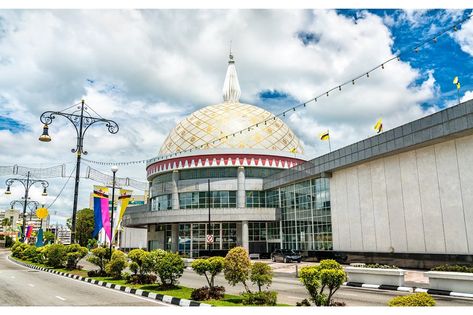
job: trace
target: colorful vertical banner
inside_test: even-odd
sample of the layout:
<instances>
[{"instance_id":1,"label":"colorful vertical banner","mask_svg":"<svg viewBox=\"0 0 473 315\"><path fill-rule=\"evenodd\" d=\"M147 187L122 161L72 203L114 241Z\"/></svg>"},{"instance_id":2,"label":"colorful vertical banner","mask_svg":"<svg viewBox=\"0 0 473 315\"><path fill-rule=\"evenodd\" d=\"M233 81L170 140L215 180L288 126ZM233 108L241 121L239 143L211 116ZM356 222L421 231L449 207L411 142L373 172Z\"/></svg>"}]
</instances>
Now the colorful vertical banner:
<instances>
[{"instance_id":1,"label":"colorful vertical banner","mask_svg":"<svg viewBox=\"0 0 473 315\"><path fill-rule=\"evenodd\" d=\"M118 198L119 201L121 202L119 215L114 233L114 236L117 232L119 226L125 213L127 207L131 198L132 190L120 189L120 194Z\"/></svg>"},{"instance_id":2,"label":"colorful vertical banner","mask_svg":"<svg viewBox=\"0 0 473 315\"><path fill-rule=\"evenodd\" d=\"M27 229L26 238L30 238L33 230L33 226L32 225L28 225Z\"/></svg>"},{"instance_id":3,"label":"colorful vertical banner","mask_svg":"<svg viewBox=\"0 0 473 315\"><path fill-rule=\"evenodd\" d=\"M102 216L102 205L101 200L105 197L108 201L108 195L103 191L102 187L98 186L94 186L93 196L94 206L94 230L92 234L92 237L96 237L103 227Z\"/></svg>"},{"instance_id":4,"label":"colorful vertical banner","mask_svg":"<svg viewBox=\"0 0 473 315\"><path fill-rule=\"evenodd\" d=\"M99 232L103 227L106 234L111 241L111 231L109 209L108 188L103 186L94 186L94 216L95 222L94 235Z\"/></svg>"},{"instance_id":5,"label":"colorful vertical banner","mask_svg":"<svg viewBox=\"0 0 473 315\"><path fill-rule=\"evenodd\" d=\"M42 247L44 245L43 238L43 230L41 227L38 231L37 236L36 247Z\"/></svg>"}]
</instances>

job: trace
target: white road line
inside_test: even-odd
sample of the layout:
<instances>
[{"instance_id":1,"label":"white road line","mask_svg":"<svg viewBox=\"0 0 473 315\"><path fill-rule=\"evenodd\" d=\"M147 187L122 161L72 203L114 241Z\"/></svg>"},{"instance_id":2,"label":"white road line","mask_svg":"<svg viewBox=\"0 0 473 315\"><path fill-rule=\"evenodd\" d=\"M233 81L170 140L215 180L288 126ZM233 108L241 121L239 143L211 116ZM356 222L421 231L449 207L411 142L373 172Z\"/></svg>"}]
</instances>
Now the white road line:
<instances>
[{"instance_id":1,"label":"white road line","mask_svg":"<svg viewBox=\"0 0 473 315\"><path fill-rule=\"evenodd\" d=\"M60 296L54 296L57 298L63 301L67 300L66 299Z\"/></svg>"},{"instance_id":2,"label":"white road line","mask_svg":"<svg viewBox=\"0 0 473 315\"><path fill-rule=\"evenodd\" d=\"M16 278L14 277L16 276L11 276L12 279Z\"/></svg>"},{"instance_id":3,"label":"white road line","mask_svg":"<svg viewBox=\"0 0 473 315\"><path fill-rule=\"evenodd\" d=\"M31 284L27 284L29 285L27 286L34 287L34 285L30 283Z\"/></svg>"}]
</instances>

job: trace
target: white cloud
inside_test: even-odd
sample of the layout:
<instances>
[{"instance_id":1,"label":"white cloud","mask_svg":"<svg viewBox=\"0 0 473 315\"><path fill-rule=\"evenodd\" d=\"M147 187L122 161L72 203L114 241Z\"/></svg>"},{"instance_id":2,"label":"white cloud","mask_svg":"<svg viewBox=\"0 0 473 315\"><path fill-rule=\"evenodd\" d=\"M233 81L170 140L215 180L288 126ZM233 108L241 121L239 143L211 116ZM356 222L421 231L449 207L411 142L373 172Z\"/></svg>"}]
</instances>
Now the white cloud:
<instances>
[{"instance_id":1,"label":"white cloud","mask_svg":"<svg viewBox=\"0 0 473 315\"><path fill-rule=\"evenodd\" d=\"M462 25L460 30L454 33L453 34L453 38L457 41L460 46L460 47L464 52L469 54L469 55L473 56L473 19L470 19Z\"/></svg>"},{"instance_id":2,"label":"white cloud","mask_svg":"<svg viewBox=\"0 0 473 315\"><path fill-rule=\"evenodd\" d=\"M47 144L39 143L37 139L42 131L39 116L44 110L58 110L85 99L101 116L117 121L120 126L119 134L110 135L104 126L90 127L84 145L89 154L84 158L102 161L116 161L146 159L155 156L167 135L179 120L200 107L221 102L221 90L225 73L230 39L242 90L242 101L258 103L258 93L264 90L283 91L303 102L327 89L347 80L392 56L391 48L393 40L389 30L380 17L364 12L355 24L353 19L338 15L333 11L237 10L158 10L44 11L1 11L0 28L5 30L0 40L0 96L7 101L0 106L0 113L21 122L31 129L17 134L0 130L0 165L63 162L70 162L67 173L73 169L75 156L69 150L75 146L75 130L66 120L58 117L49 128L53 141ZM394 61L365 79L309 106L306 112L297 112L288 119L288 123L305 144L310 157L324 152L324 144L314 140L320 129L331 128L334 147L339 147L369 135L376 119L381 116L387 129L427 114L419 104L433 98L437 90L431 73L421 73L404 62ZM71 179L52 209L63 215L69 214L72 204L73 181ZM145 180L144 165L134 165L120 168L119 175ZM88 206L88 197L93 181L82 180L79 207ZM317 33L318 43L304 46L296 35L301 31ZM49 194L58 194L66 179L56 179ZM91 166L109 173L109 166ZM420 78L424 80L419 86L414 83ZM6 205L6 200L0 199L0 205Z\"/></svg>"}]
</instances>

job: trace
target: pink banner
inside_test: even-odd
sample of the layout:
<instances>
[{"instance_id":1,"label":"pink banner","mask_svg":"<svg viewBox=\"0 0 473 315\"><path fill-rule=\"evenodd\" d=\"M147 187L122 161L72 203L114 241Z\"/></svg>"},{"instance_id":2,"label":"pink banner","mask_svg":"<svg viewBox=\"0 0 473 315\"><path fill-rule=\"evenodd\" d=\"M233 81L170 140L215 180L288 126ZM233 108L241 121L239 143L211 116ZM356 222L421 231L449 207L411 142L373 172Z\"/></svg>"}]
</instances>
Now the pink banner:
<instances>
[{"instance_id":1,"label":"pink banner","mask_svg":"<svg viewBox=\"0 0 473 315\"><path fill-rule=\"evenodd\" d=\"M101 200L102 220L103 227L105 230L105 232L109 239L110 241L111 239L111 232L110 223L109 206L109 202L108 198L101 198Z\"/></svg>"}]
</instances>

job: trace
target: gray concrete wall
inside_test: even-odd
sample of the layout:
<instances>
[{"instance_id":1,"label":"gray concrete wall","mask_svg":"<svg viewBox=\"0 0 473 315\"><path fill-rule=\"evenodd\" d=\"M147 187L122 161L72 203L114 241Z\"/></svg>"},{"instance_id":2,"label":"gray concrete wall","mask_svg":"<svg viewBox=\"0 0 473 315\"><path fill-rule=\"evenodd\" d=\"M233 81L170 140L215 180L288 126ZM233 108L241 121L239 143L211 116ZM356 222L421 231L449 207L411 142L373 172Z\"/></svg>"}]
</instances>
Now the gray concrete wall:
<instances>
[{"instance_id":1,"label":"gray concrete wall","mask_svg":"<svg viewBox=\"0 0 473 315\"><path fill-rule=\"evenodd\" d=\"M448 254L473 254L473 136L466 136L417 149L370 161L333 172L330 184L331 188L331 200L334 250L345 251Z\"/></svg>"}]
</instances>

